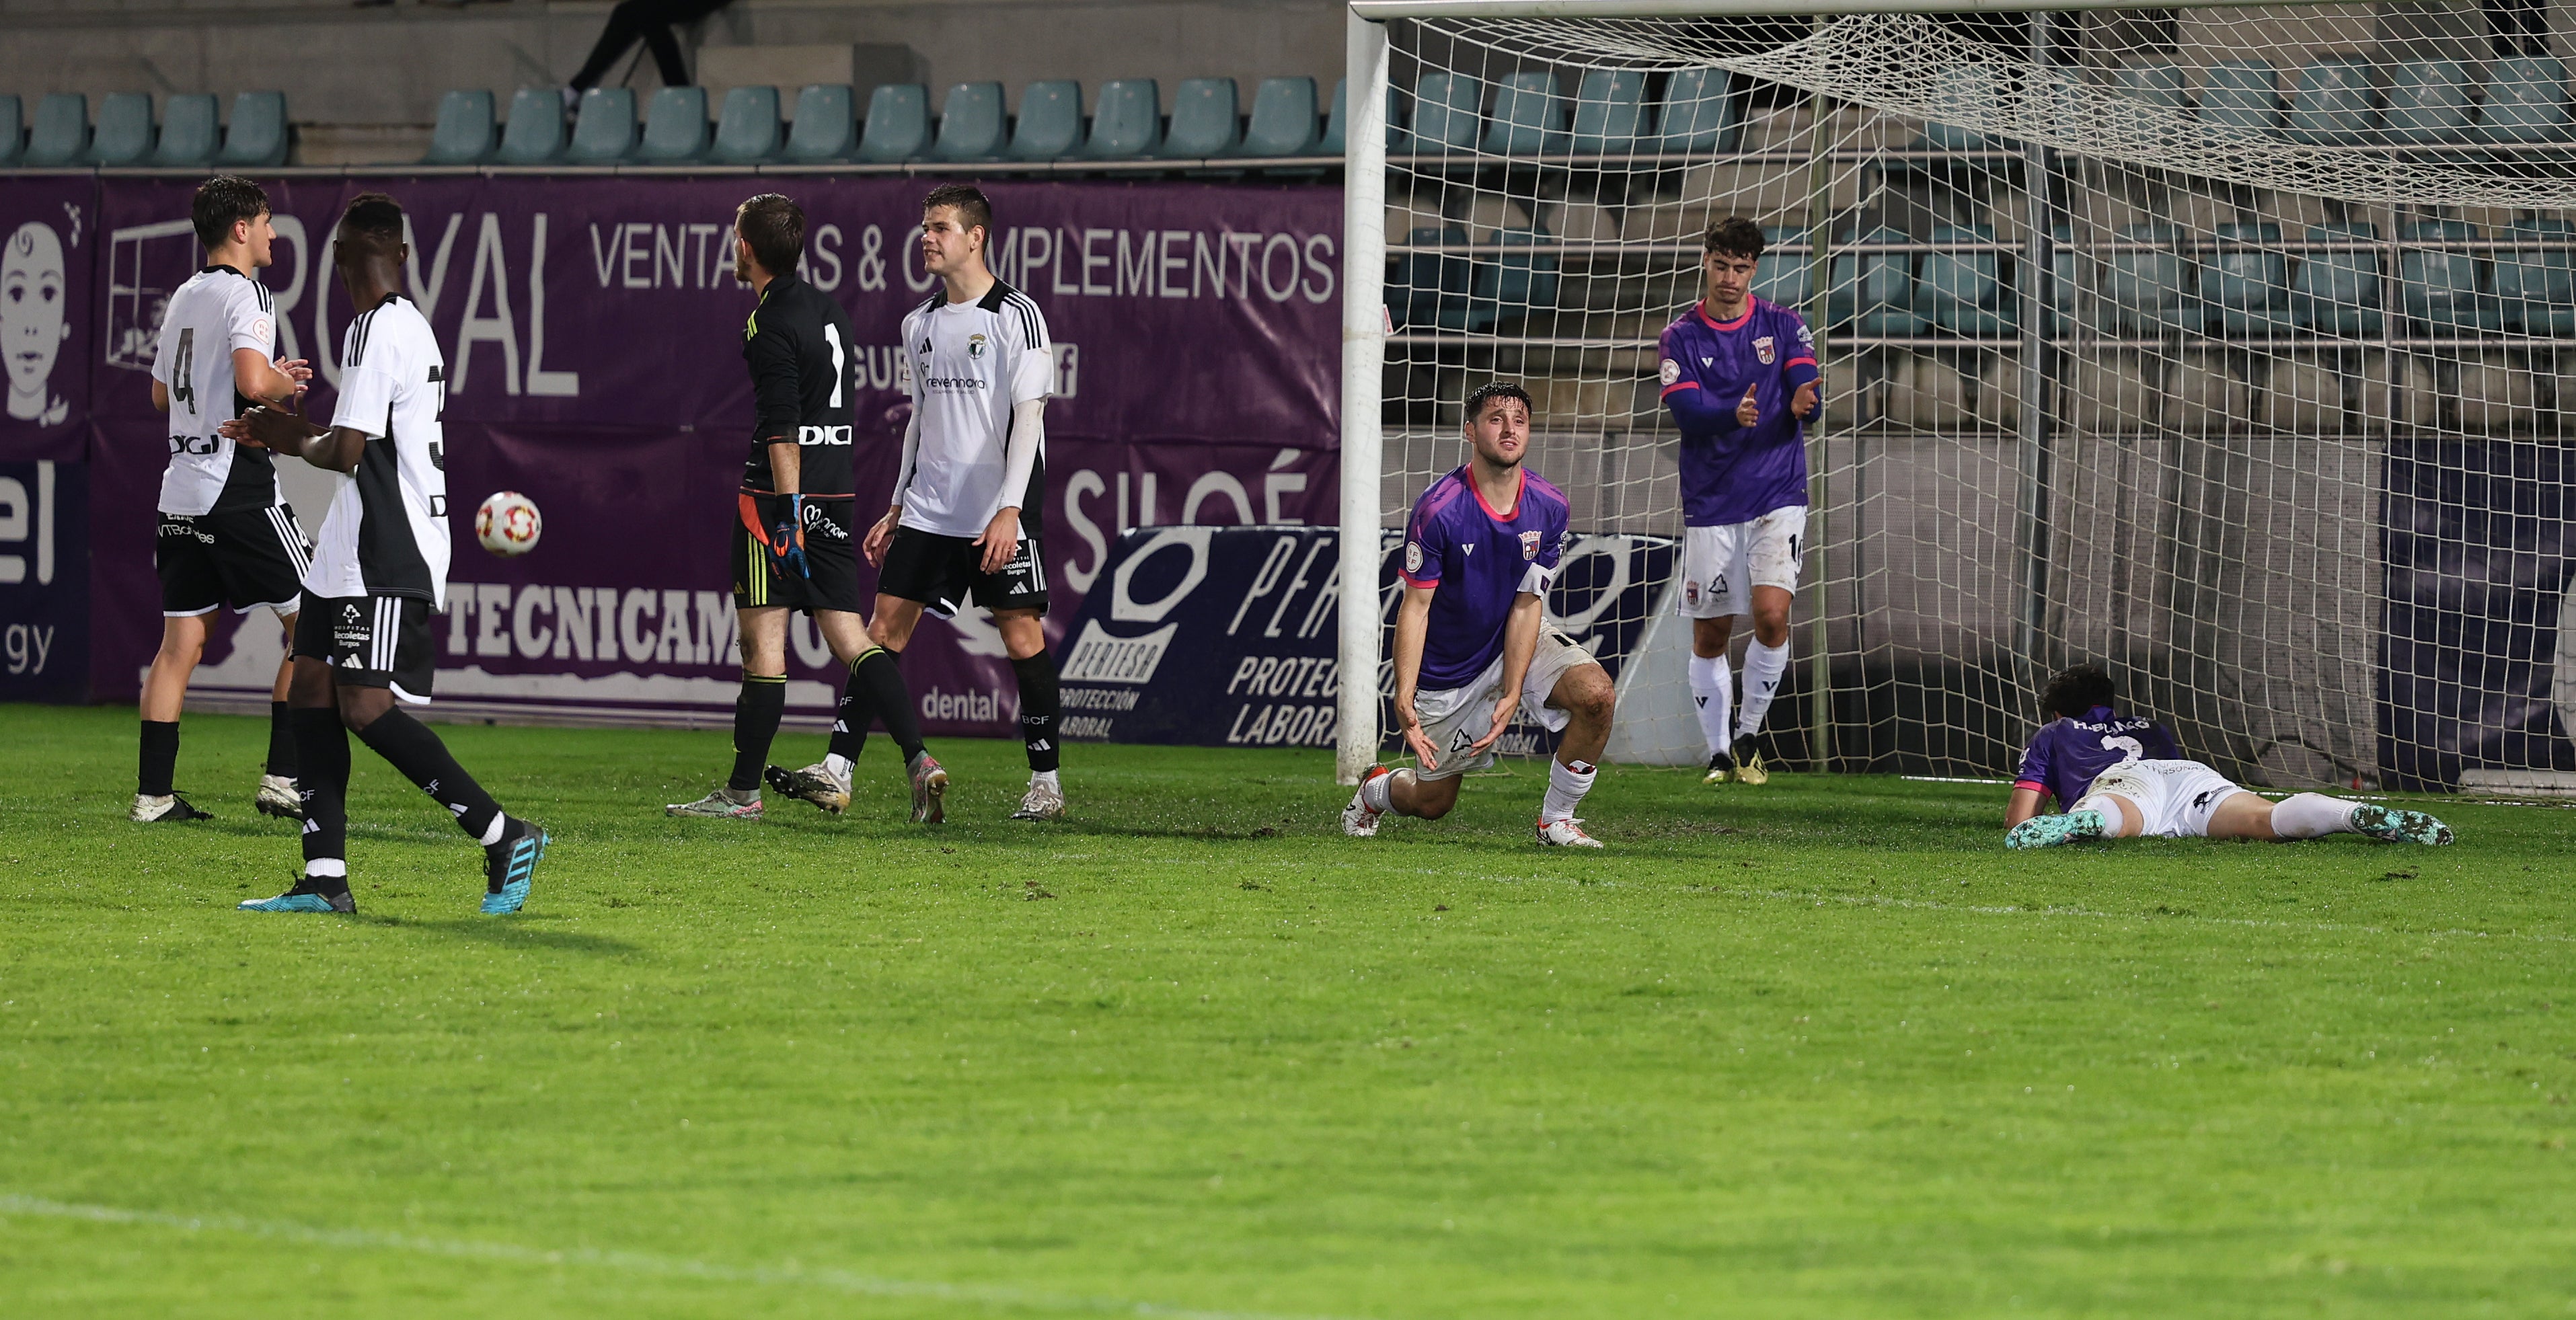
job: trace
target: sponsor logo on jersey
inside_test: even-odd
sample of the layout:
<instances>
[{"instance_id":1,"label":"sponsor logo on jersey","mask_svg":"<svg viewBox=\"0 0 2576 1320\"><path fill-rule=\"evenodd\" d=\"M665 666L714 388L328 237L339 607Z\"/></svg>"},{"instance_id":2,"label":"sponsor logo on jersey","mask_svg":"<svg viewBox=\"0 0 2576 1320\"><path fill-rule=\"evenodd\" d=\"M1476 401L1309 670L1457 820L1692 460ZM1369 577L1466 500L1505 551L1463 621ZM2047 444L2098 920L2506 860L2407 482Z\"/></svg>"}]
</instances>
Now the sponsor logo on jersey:
<instances>
[{"instance_id":1,"label":"sponsor logo on jersey","mask_svg":"<svg viewBox=\"0 0 2576 1320\"><path fill-rule=\"evenodd\" d=\"M1520 532L1519 539L1525 561L1534 561L1544 533L1534 530Z\"/></svg>"},{"instance_id":2,"label":"sponsor logo on jersey","mask_svg":"<svg viewBox=\"0 0 2576 1320\"><path fill-rule=\"evenodd\" d=\"M1678 382L1681 370L1680 363L1667 357L1661 363L1659 370L1659 380L1662 385L1668 387Z\"/></svg>"},{"instance_id":3,"label":"sponsor logo on jersey","mask_svg":"<svg viewBox=\"0 0 2576 1320\"><path fill-rule=\"evenodd\" d=\"M1761 336L1753 341L1757 358L1764 366L1773 364L1777 361L1776 339L1772 336Z\"/></svg>"},{"instance_id":4,"label":"sponsor logo on jersey","mask_svg":"<svg viewBox=\"0 0 2576 1320\"><path fill-rule=\"evenodd\" d=\"M1424 555L1421 547L1417 541L1407 541L1405 548L1405 571L1409 574L1418 574L1423 567Z\"/></svg>"},{"instance_id":5,"label":"sponsor logo on jersey","mask_svg":"<svg viewBox=\"0 0 2576 1320\"><path fill-rule=\"evenodd\" d=\"M798 443L803 446L848 446L852 444L853 427L847 426L828 426L800 425Z\"/></svg>"},{"instance_id":6,"label":"sponsor logo on jersey","mask_svg":"<svg viewBox=\"0 0 2576 1320\"><path fill-rule=\"evenodd\" d=\"M988 388L987 382L975 377L953 377L925 376L921 380L926 388L950 392L975 392Z\"/></svg>"}]
</instances>

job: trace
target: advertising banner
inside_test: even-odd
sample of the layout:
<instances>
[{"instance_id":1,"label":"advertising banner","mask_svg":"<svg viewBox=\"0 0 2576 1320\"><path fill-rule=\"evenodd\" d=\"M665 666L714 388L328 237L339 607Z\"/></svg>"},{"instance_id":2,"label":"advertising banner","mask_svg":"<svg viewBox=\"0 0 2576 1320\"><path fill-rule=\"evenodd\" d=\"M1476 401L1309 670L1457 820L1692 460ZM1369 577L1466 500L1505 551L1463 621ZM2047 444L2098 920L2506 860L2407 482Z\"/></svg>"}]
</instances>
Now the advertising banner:
<instances>
[{"instance_id":1,"label":"advertising banner","mask_svg":"<svg viewBox=\"0 0 2576 1320\"><path fill-rule=\"evenodd\" d=\"M258 275L274 294L284 352L315 364L314 411L331 409L340 335L352 314L329 266L336 215L359 191L388 191L409 213L408 294L432 322L447 358L447 474L456 548L437 697L468 712L718 724L729 719L736 674L725 540L753 414L740 342L755 298L732 274L731 215L752 191L785 189L808 211L806 278L849 308L859 341L849 351L861 525L887 505L910 405L898 344L900 318L940 287L920 270L918 179L383 178L276 184L274 264ZM1114 539L1136 526L1329 522L1336 505L1339 199L1335 189L1233 183L993 183L995 271L1041 307L1055 347L1045 506L1024 516L1044 533L1056 640L1106 565ZM158 640L149 529L166 443L147 377L162 302L202 259L187 226L188 184L107 179L96 234L111 273L84 313L98 325L91 497L99 519L93 688L101 698L132 694ZM931 732L1010 735L1017 704L1007 661L990 618L973 609L953 622L926 621L904 660ZM494 559L472 542L470 511L490 492L525 492L545 517L542 543L522 559ZM841 676L808 623L791 649L790 715L825 717ZM216 644L201 689L266 690L256 650L275 660L273 627L241 628L242 657ZM318 522L321 484L298 473L289 492L308 528Z\"/></svg>"},{"instance_id":2,"label":"advertising banner","mask_svg":"<svg viewBox=\"0 0 2576 1320\"><path fill-rule=\"evenodd\" d=\"M15 179L0 191L0 367L5 367L6 407L0 409L0 461L78 462L87 437L91 364L98 354L92 335L93 283L97 276L96 183L85 175Z\"/></svg>"},{"instance_id":3,"label":"advertising banner","mask_svg":"<svg viewBox=\"0 0 2576 1320\"><path fill-rule=\"evenodd\" d=\"M40 460L29 462L0 462L0 701L78 702L86 698L90 593L84 468L79 464Z\"/></svg>"}]
</instances>

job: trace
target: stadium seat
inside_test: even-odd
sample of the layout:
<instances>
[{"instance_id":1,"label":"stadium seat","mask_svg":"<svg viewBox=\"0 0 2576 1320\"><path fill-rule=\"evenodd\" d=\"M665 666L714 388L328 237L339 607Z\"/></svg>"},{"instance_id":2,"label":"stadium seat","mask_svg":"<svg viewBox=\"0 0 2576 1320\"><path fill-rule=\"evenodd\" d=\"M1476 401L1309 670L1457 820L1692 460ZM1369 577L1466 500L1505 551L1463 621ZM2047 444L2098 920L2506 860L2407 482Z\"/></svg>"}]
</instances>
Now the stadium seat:
<instances>
[{"instance_id":1,"label":"stadium seat","mask_svg":"<svg viewBox=\"0 0 2576 1320\"><path fill-rule=\"evenodd\" d=\"M793 119L778 158L795 163L814 163L840 161L848 156L857 142L853 90L848 84L814 84L800 89Z\"/></svg>"},{"instance_id":2,"label":"stadium seat","mask_svg":"<svg viewBox=\"0 0 2576 1320\"><path fill-rule=\"evenodd\" d=\"M2382 263L2378 250L2305 252L2291 282L2291 310L2295 325L2335 335L2376 335L2382 329ZM2375 242L2378 238L2375 224L2363 222L2308 227L2303 237L2306 243Z\"/></svg>"},{"instance_id":3,"label":"stadium seat","mask_svg":"<svg viewBox=\"0 0 2576 1320\"><path fill-rule=\"evenodd\" d=\"M2318 59L2299 71L2284 120L2290 140L2315 145L2368 145L2380 140L2382 96L2375 62L2359 57Z\"/></svg>"},{"instance_id":4,"label":"stadium seat","mask_svg":"<svg viewBox=\"0 0 2576 1320\"><path fill-rule=\"evenodd\" d=\"M285 164L291 149L291 136L285 94L278 91L246 91L238 94L234 99L222 149L215 163L220 166L270 168Z\"/></svg>"},{"instance_id":5,"label":"stadium seat","mask_svg":"<svg viewBox=\"0 0 2576 1320\"><path fill-rule=\"evenodd\" d=\"M1537 154L1564 154L1569 148L1566 107L1551 70L1512 73L1498 85L1482 148L1489 154L1505 156L1527 156Z\"/></svg>"},{"instance_id":6,"label":"stadium seat","mask_svg":"<svg viewBox=\"0 0 2576 1320\"><path fill-rule=\"evenodd\" d=\"M1911 335L1921 333L1924 321L1915 311L1913 257L1907 252L1835 255L1828 271L1828 321L1862 335ZM1908 233L1883 225L1851 239L1856 243L1893 244L1910 242Z\"/></svg>"},{"instance_id":7,"label":"stadium seat","mask_svg":"<svg viewBox=\"0 0 2576 1320\"><path fill-rule=\"evenodd\" d=\"M20 163L32 167L58 167L78 164L89 147L90 133L86 96L74 93L56 93L45 96L38 104L32 130Z\"/></svg>"},{"instance_id":8,"label":"stadium seat","mask_svg":"<svg viewBox=\"0 0 2576 1320\"><path fill-rule=\"evenodd\" d=\"M939 120L937 139L930 153L932 159L944 161L988 160L999 157L1007 143L1005 101L1001 82L958 83L948 90Z\"/></svg>"},{"instance_id":9,"label":"stadium seat","mask_svg":"<svg viewBox=\"0 0 2576 1320\"><path fill-rule=\"evenodd\" d=\"M1183 80L1176 90L1168 131L1160 154L1171 158L1192 159L1220 157L1233 154L1240 140L1239 100L1237 84L1230 78L1193 78Z\"/></svg>"},{"instance_id":10,"label":"stadium seat","mask_svg":"<svg viewBox=\"0 0 2576 1320\"><path fill-rule=\"evenodd\" d=\"M2218 226L2213 233L2218 242L2258 244L2264 250L2222 250L2210 255L2201 267L2201 289L2211 331L2230 336L2267 337L2290 329L2288 258L2278 247L2282 236L2278 223L2245 224L2233 223Z\"/></svg>"},{"instance_id":11,"label":"stadium seat","mask_svg":"<svg viewBox=\"0 0 2576 1320\"><path fill-rule=\"evenodd\" d=\"M634 151L637 133L634 97L631 88L591 88L579 99L576 121L565 163L580 165L608 165L624 160Z\"/></svg>"},{"instance_id":12,"label":"stadium seat","mask_svg":"<svg viewBox=\"0 0 2576 1320\"><path fill-rule=\"evenodd\" d=\"M83 157L86 163L104 166L128 166L142 164L154 146L152 99L148 93L113 93L103 96L90 147Z\"/></svg>"},{"instance_id":13,"label":"stadium seat","mask_svg":"<svg viewBox=\"0 0 2576 1320\"><path fill-rule=\"evenodd\" d=\"M1265 78L1258 86L1242 147L1244 155L1259 157L1301 156L1312 153L1319 132L1315 81L1304 77Z\"/></svg>"},{"instance_id":14,"label":"stadium seat","mask_svg":"<svg viewBox=\"0 0 2576 1320\"><path fill-rule=\"evenodd\" d=\"M1121 79L1103 83L1097 96L1090 135L1081 155L1093 159L1135 158L1154 154L1160 145L1162 126L1158 83L1151 79Z\"/></svg>"},{"instance_id":15,"label":"stadium seat","mask_svg":"<svg viewBox=\"0 0 2576 1320\"><path fill-rule=\"evenodd\" d=\"M2193 275L2195 264L2169 246L2152 249L2115 250L2107 255L2104 267L2104 293L2117 334L2146 336L2164 335L2198 321ZM2179 239L2178 229L2167 223L2145 223L2126 226L2117 231L2117 242L2171 245Z\"/></svg>"},{"instance_id":16,"label":"stadium seat","mask_svg":"<svg viewBox=\"0 0 2576 1320\"><path fill-rule=\"evenodd\" d=\"M467 165L481 163L496 146L495 98L489 90L456 89L447 91L441 99L429 149L420 163L430 165Z\"/></svg>"},{"instance_id":17,"label":"stadium seat","mask_svg":"<svg viewBox=\"0 0 2576 1320\"><path fill-rule=\"evenodd\" d=\"M2479 236L2475 227L2464 220L2418 220L2402 228L2398 268L2404 314L2419 330L2440 336L2502 329L2502 308L2483 275L2485 263L2475 251L2404 247L2409 242L2436 243L2474 241Z\"/></svg>"},{"instance_id":18,"label":"stadium seat","mask_svg":"<svg viewBox=\"0 0 2576 1320\"><path fill-rule=\"evenodd\" d=\"M1411 126L1402 151L1434 153L1473 148L1477 140L1484 85L1473 75L1437 73L1424 75L1417 84Z\"/></svg>"},{"instance_id":19,"label":"stadium seat","mask_svg":"<svg viewBox=\"0 0 2576 1320\"><path fill-rule=\"evenodd\" d=\"M703 87L661 87L648 103L642 137L632 159L641 164L668 164L692 162L702 158L708 146L709 130L705 93Z\"/></svg>"},{"instance_id":20,"label":"stadium seat","mask_svg":"<svg viewBox=\"0 0 2576 1320\"><path fill-rule=\"evenodd\" d=\"M872 92L856 158L867 163L889 163L919 157L928 151L930 135L927 88L920 84L880 84Z\"/></svg>"},{"instance_id":21,"label":"stadium seat","mask_svg":"<svg viewBox=\"0 0 2576 1320\"><path fill-rule=\"evenodd\" d=\"M2139 108L2127 113L2125 122L2112 126L2131 135L2163 135L2190 114L2185 74L2180 67L2168 64L2123 67L2117 70L2117 84L2122 100Z\"/></svg>"},{"instance_id":22,"label":"stadium seat","mask_svg":"<svg viewBox=\"0 0 2576 1320\"><path fill-rule=\"evenodd\" d=\"M15 165L24 146L25 132L22 107L19 97L14 94L0 95L0 167Z\"/></svg>"},{"instance_id":23,"label":"stadium seat","mask_svg":"<svg viewBox=\"0 0 2576 1320\"><path fill-rule=\"evenodd\" d=\"M2003 78L1997 69L1987 65L1966 65L1941 69L1934 74L1931 96L1935 117L1926 122L1921 141L1936 151L1983 151L1990 146L1985 134L1941 121L1938 116L1947 106L1965 110L1992 110L2004 102Z\"/></svg>"},{"instance_id":24,"label":"stadium seat","mask_svg":"<svg viewBox=\"0 0 2576 1320\"><path fill-rule=\"evenodd\" d=\"M2000 281L2001 255L1996 251L1926 252L1916 286L1916 311L1920 318L1943 330L1964 335L1985 336L2012 334L2018 331L2018 298ZM1935 226L1933 243L1996 241L1993 226Z\"/></svg>"},{"instance_id":25,"label":"stadium seat","mask_svg":"<svg viewBox=\"0 0 2576 1320\"><path fill-rule=\"evenodd\" d=\"M1784 252L1775 257L1768 253L1783 247L1804 245L1808 232L1803 226L1764 226L1766 256L1758 267L1751 289L1752 296L1775 304L1803 311L1810 299L1812 287L1812 254L1801 252Z\"/></svg>"},{"instance_id":26,"label":"stadium seat","mask_svg":"<svg viewBox=\"0 0 2576 1320\"><path fill-rule=\"evenodd\" d=\"M1008 152L1011 159L1027 161L1052 161L1071 157L1082 144L1081 84L1072 80L1040 80L1025 85Z\"/></svg>"},{"instance_id":27,"label":"stadium seat","mask_svg":"<svg viewBox=\"0 0 2576 1320\"><path fill-rule=\"evenodd\" d=\"M2209 128L2271 137L2282 133L2284 121L2276 71L2268 61L2259 60L2223 62L2209 67L2200 96L2199 117Z\"/></svg>"},{"instance_id":28,"label":"stadium seat","mask_svg":"<svg viewBox=\"0 0 2576 1320\"><path fill-rule=\"evenodd\" d=\"M1730 74L1724 69L1703 68L1680 71L1669 76L1654 134L1648 141L1654 149L1666 154L1707 155L1735 150L1743 129L1742 107L1734 93Z\"/></svg>"},{"instance_id":29,"label":"stadium seat","mask_svg":"<svg viewBox=\"0 0 2576 1320\"><path fill-rule=\"evenodd\" d=\"M775 158L783 138L778 93L774 86L740 86L729 89L722 104L707 160L725 164L753 164Z\"/></svg>"},{"instance_id":30,"label":"stadium seat","mask_svg":"<svg viewBox=\"0 0 2576 1320\"><path fill-rule=\"evenodd\" d=\"M1643 101L1646 77L1641 71L1595 69L1583 73L1572 110L1571 150L1585 154L1625 154L1635 151L1643 124Z\"/></svg>"},{"instance_id":31,"label":"stadium seat","mask_svg":"<svg viewBox=\"0 0 2576 1320\"><path fill-rule=\"evenodd\" d=\"M510 166L538 166L554 163L565 147L566 137L561 96L555 88L522 88L515 94L497 151L491 163Z\"/></svg>"},{"instance_id":32,"label":"stadium seat","mask_svg":"<svg viewBox=\"0 0 2576 1320\"><path fill-rule=\"evenodd\" d=\"M2576 335L2576 253L2568 245L2576 245L2576 227L2561 218L2538 218L2519 221L2503 236L2509 239L2562 246L2501 251L2494 262L2494 286L2506 328L2527 333L2560 336Z\"/></svg>"},{"instance_id":33,"label":"stadium seat","mask_svg":"<svg viewBox=\"0 0 2576 1320\"><path fill-rule=\"evenodd\" d=\"M1460 309L1460 322L1472 278L1469 258L1459 253L1407 252L1394 259L1388 281L1388 307L1398 328L1425 328L1447 322L1451 308ZM1464 244L1469 240L1463 226L1416 226L1407 238L1410 245Z\"/></svg>"},{"instance_id":34,"label":"stadium seat","mask_svg":"<svg viewBox=\"0 0 2576 1320\"><path fill-rule=\"evenodd\" d=\"M1325 118L1323 133L1315 148L1317 154L1341 155L1346 153L1348 95L1347 78L1336 82L1330 108ZM1390 87L1388 100L1389 144L1391 149L1400 138L1396 116L1398 96Z\"/></svg>"},{"instance_id":35,"label":"stadium seat","mask_svg":"<svg viewBox=\"0 0 2576 1320\"><path fill-rule=\"evenodd\" d=\"M1554 255L1507 253L1474 257L1469 297L1464 304L1444 305L1438 318L1442 327L1483 334L1502 321L1554 308L1558 281L1559 260ZM1505 228L1492 233L1487 241L1506 246L1539 244L1551 239L1533 228Z\"/></svg>"},{"instance_id":36,"label":"stadium seat","mask_svg":"<svg viewBox=\"0 0 2576 1320\"><path fill-rule=\"evenodd\" d=\"M2571 123L2564 64L2556 58L2518 57L2495 61L2490 67L2476 135L2486 141L2497 143L2566 142L2576 138L2576 123Z\"/></svg>"},{"instance_id":37,"label":"stadium seat","mask_svg":"<svg viewBox=\"0 0 2576 1320\"><path fill-rule=\"evenodd\" d=\"M2473 114L2472 69L2456 60L2426 59L2400 63L2392 72L2385 115L2386 136L2390 142L2403 145L2439 145L2464 143L2470 137L2470 122Z\"/></svg>"}]
</instances>

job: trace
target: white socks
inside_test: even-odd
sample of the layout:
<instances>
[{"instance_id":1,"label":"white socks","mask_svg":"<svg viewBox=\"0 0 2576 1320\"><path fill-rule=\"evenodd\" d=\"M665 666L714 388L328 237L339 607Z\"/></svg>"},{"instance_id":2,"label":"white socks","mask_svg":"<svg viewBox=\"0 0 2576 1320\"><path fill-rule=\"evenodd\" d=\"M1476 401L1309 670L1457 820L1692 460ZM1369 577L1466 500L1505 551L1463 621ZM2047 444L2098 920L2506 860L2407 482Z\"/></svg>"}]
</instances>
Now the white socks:
<instances>
[{"instance_id":1,"label":"white socks","mask_svg":"<svg viewBox=\"0 0 2576 1320\"><path fill-rule=\"evenodd\" d=\"M1787 642L1777 647L1766 646L1757 639L1748 645L1744 670L1744 694L1736 737L1751 738L1761 731L1764 719L1788 667L1790 648Z\"/></svg>"},{"instance_id":2,"label":"white socks","mask_svg":"<svg viewBox=\"0 0 2576 1320\"><path fill-rule=\"evenodd\" d=\"M306 861L303 874L308 878L344 878L348 875L345 859L318 858Z\"/></svg>"},{"instance_id":3,"label":"white socks","mask_svg":"<svg viewBox=\"0 0 2576 1320\"><path fill-rule=\"evenodd\" d=\"M499 841L504 831L507 820L506 813L496 812L479 842L483 847L491 847Z\"/></svg>"},{"instance_id":4,"label":"white socks","mask_svg":"<svg viewBox=\"0 0 2576 1320\"><path fill-rule=\"evenodd\" d=\"M851 778L855 764L848 758L837 754L827 754L824 763L826 770L840 780L846 782Z\"/></svg>"},{"instance_id":5,"label":"white socks","mask_svg":"<svg viewBox=\"0 0 2576 1320\"><path fill-rule=\"evenodd\" d=\"M1363 784L1360 793L1361 802L1369 811L1386 812L1392 810L1391 789L1397 776L1410 774L1410 770L1398 770L1388 774L1373 777Z\"/></svg>"},{"instance_id":6,"label":"white socks","mask_svg":"<svg viewBox=\"0 0 2576 1320\"><path fill-rule=\"evenodd\" d=\"M1043 786L1061 795L1059 770L1032 771L1031 786Z\"/></svg>"},{"instance_id":7,"label":"white socks","mask_svg":"<svg viewBox=\"0 0 2576 1320\"><path fill-rule=\"evenodd\" d=\"M1572 817L1582 799L1592 787L1597 775L1597 767L1587 762L1567 763L1551 758L1549 762L1549 781L1538 822L1542 826Z\"/></svg>"},{"instance_id":8,"label":"white socks","mask_svg":"<svg viewBox=\"0 0 2576 1320\"><path fill-rule=\"evenodd\" d=\"M1693 655L1688 664L1689 683L1696 707L1696 715L1711 755L1730 751L1732 739L1730 712L1733 680L1729 660L1726 656L1704 657Z\"/></svg>"},{"instance_id":9,"label":"white socks","mask_svg":"<svg viewBox=\"0 0 2576 1320\"><path fill-rule=\"evenodd\" d=\"M2310 839L2334 833L2353 831L2351 817L2355 803L2314 793L2299 793L2274 804L2271 823L2275 836L2285 839Z\"/></svg>"}]
</instances>

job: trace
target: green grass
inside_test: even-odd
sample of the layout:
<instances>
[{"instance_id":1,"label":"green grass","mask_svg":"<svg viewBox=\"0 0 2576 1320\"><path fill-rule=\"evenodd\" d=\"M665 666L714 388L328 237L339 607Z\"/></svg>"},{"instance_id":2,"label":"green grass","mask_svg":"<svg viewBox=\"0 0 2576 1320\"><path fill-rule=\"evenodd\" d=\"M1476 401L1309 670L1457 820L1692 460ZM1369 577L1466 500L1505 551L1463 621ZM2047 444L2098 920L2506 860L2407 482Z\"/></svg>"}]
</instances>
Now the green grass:
<instances>
[{"instance_id":1,"label":"green grass","mask_svg":"<svg viewBox=\"0 0 2576 1320\"><path fill-rule=\"evenodd\" d=\"M2576 1306L2573 816L2554 810L2437 803L2462 840L2450 850L2153 841L2021 856L1999 848L2000 788L1782 776L1766 789L1707 790L1682 772L1607 770L1585 812L1608 852L1568 856L1528 844L1538 773L1476 779L1452 819L1343 840L1322 755L1074 746L1066 776L1077 819L1039 828L1003 822L1021 779L1016 746L948 742L957 825L905 826L890 747L872 746L853 816L836 822L791 803L762 825L665 820L659 804L699 793L727 758L724 735L444 727L462 762L557 837L526 914L479 918L476 856L440 812L361 747L352 797L357 918L265 917L230 910L289 882L295 835L248 812L262 724L190 718L179 781L222 818L202 827L130 826L131 712L0 709L0 1315L984 1316L1063 1312L1371 1317L2567 1316Z\"/></svg>"}]
</instances>

